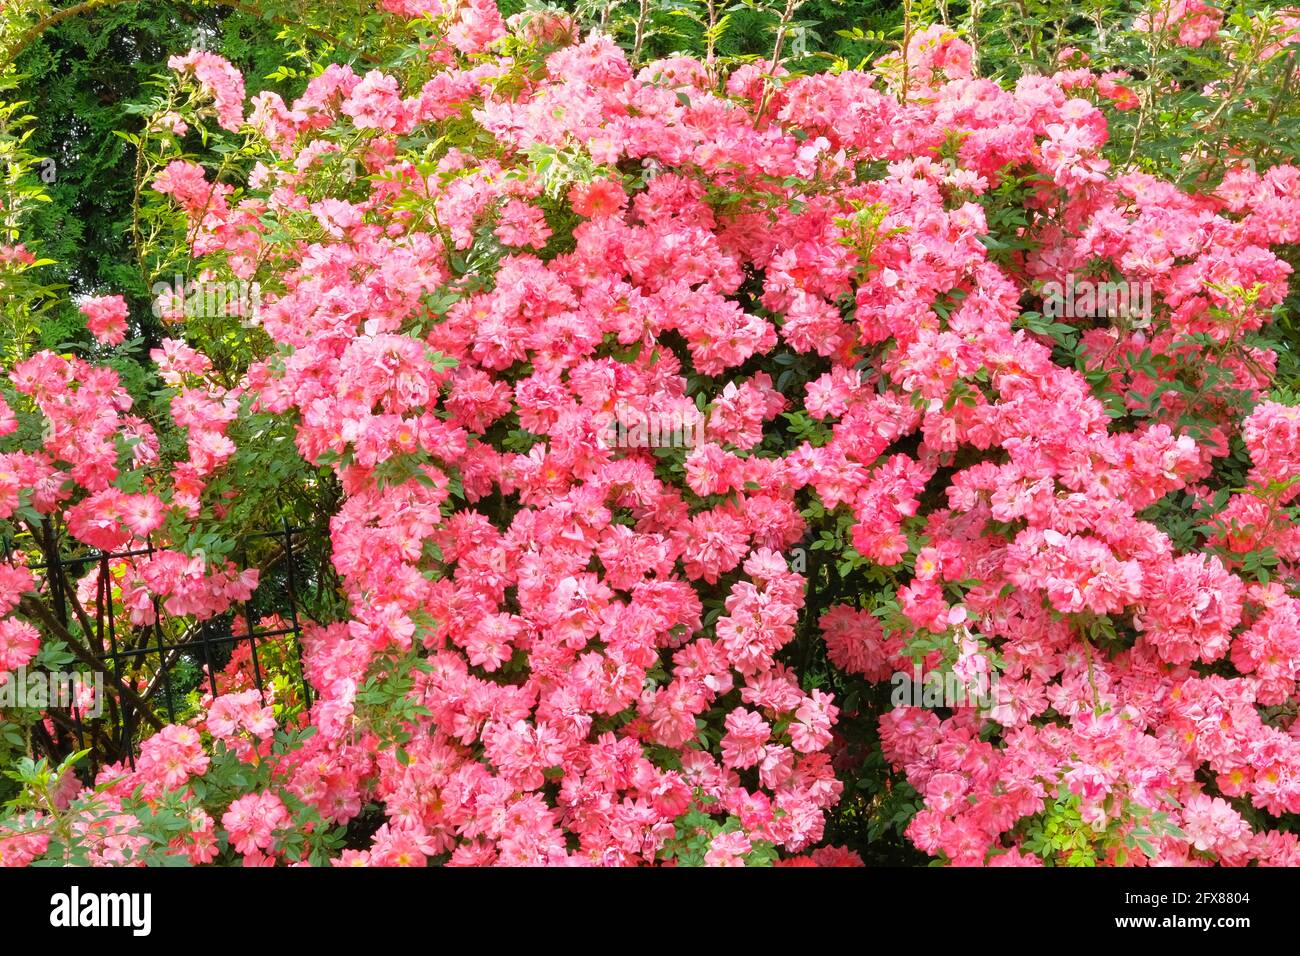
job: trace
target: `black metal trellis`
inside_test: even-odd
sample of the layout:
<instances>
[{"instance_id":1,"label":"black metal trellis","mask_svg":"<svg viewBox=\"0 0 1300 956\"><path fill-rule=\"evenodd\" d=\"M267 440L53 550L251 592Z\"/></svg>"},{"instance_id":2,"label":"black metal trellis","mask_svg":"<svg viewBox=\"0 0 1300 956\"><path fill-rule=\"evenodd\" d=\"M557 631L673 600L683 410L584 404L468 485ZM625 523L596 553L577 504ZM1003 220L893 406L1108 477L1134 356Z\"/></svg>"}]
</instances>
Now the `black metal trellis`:
<instances>
[{"instance_id":1,"label":"black metal trellis","mask_svg":"<svg viewBox=\"0 0 1300 956\"><path fill-rule=\"evenodd\" d=\"M265 701L264 671L258 648L277 638L292 638L293 664L305 707L312 698L301 665L301 619L298 586L304 571L296 566L303 551L294 542L308 532L285 522L279 530L244 534L239 541L237 571L249 568L248 547L252 542L271 540L281 543L281 552L266 566L252 596L219 616L189 623L179 637L168 638L167 620L189 620L168 615L160 600L153 596L153 622L144 626L118 620L112 598L112 563L118 559L147 558L159 552L154 546L116 552L93 551L65 557L58 547L57 535L48 523L38 529L45 562L26 565L44 576L47 600L28 599L17 609L49 637L62 638L82 664L102 675L103 713L93 719L73 707L48 707L49 726L39 726L35 737L45 751L55 759L74 750L90 749L92 766L121 759L134 766L137 737L143 729L161 726L163 713L169 722L175 721L183 694L206 683L209 694L219 695L218 672L246 642L252 682ZM94 564L98 566L93 609L83 608L67 576L82 577ZM177 670L185 666L204 670L194 688L177 688ZM285 626L257 627L261 615L275 615ZM134 685L146 674L149 678L142 690ZM6 544L4 560L11 560L10 547Z\"/></svg>"}]
</instances>

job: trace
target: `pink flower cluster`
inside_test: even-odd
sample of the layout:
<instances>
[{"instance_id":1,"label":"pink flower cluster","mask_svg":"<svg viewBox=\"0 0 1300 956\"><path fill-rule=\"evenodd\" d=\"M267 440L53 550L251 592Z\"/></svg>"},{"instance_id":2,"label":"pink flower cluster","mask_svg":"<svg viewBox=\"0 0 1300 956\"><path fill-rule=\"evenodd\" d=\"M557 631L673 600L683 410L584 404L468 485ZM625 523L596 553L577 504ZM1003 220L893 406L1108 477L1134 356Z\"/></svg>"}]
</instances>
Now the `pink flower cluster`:
<instances>
[{"instance_id":1,"label":"pink flower cluster","mask_svg":"<svg viewBox=\"0 0 1300 956\"><path fill-rule=\"evenodd\" d=\"M212 99L220 125L226 129L236 131L242 126L244 117L245 86L243 77L224 57L202 50L194 50L185 56L175 56L169 59L169 67L177 71L192 74L206 95Z\"/></svg>"},{"instance_id":2,"label":"pink flower cluster","mask_svg":"<svg viewBox=\"0 0 1300 956\"><path fill-rule=\"evenodd\" d=\"M118 294L87 299L81 303L80 309L87 319L87 326L99 341L109 345L117 345L125 340L128 312L125 300Z\"/></svg>"},{"instance_id":3,"label":"pink flower cluster","mask_svg":"<svg viewBox=\"0 0 1300 956\"><path fill-rule=\"evenodd\" d=\"M1142 12L1135 21L1135 29L1156 33L1170 31L1174 33L1180 46L1198 47L1215 37L1224 19L1224 10L1198 0L1163 0L1153 6L1152 10Z\"/></svg>"}]
</instances>

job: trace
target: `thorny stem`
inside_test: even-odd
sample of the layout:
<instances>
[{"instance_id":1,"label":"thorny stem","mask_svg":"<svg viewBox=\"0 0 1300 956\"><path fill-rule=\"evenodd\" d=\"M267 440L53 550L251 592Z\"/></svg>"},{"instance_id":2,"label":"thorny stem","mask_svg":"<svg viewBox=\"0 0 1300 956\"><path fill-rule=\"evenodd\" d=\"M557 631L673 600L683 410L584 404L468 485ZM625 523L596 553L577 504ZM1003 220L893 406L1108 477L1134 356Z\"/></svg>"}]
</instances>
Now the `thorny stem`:
<instances>
[{"instance_id":1,"label":"thorny stem","mask_svg":"<svg viewBox=\"0 0 1300 956\"><path fill-rule=\"evenodd\" d=\"M804 0L787 0L775 37L773 52L769 62L763 93L755 118L756 125L761 121L772 92L772 86L786 36L795 11L801 6Z\"/></svg>"},{"instance_id":2,"label":"thorny stem","mask_svg":"<svg viewBox=\"0 0 1300 956\"><path fill-rule=\"evenodd\" d=\"M706 71L712 83L716 83L717 79L716 73L715 52L716 39L715 35L717 20L716 0L706 0L708 19L708 27L706 33Z\"/></svg>"},{"instance_id":3,"label":"thorny stem","mask_svg":"<svg viewBox=\"0 0 1300 956\"><path fill-rule=\"evenodd\" d=\"M641 54L645 37L645 28L649 13L650 0L640 0L638 16L635 31L635 41L631 59L634 65L640 63Z\"/></svg>"},{"instance_id":4,"label":"thorny stem","mask_svg":"<svg viewBox=\"0 0 1300 956\"><path fill-rule=\"evenodd\" d=\"M80 643L49 610L43 603L31 597L24 597L20 602L19 607L26 616L37 619L57 638L66 644L75 657L94 670L101 670L105 664ZM141 717L155 730L162 730L163 724L146 703L134 690L124 683L117 682L117 691L126 700L135 706Z\"/></svg>"},{"instance_id":5,"label":"thorny stem","mask_svg":"<svg viewBox=\"0 0 1300 956\"><path fill-rule=\"evenodd\" d=\"M904 28L901 53L902 59L902 88L901 97L904 104L907 99L910 79L909 74L909 49L912 30L912 7L911 0L904 0Z\"/></svg>"},{"instance_id":6,"label":"thorny stem","mask_svg":"<svg viewBox=\"0 0 1300 956\"><path fill-rule=\"evenodd\" d=\"M1081 635L1087 666L1087 672L1088 682L1093 694L1093 700L1094 712L1101 712L1101 705L1099 691L1095 678L1094 661L1092 650L1091 638L1089 634L1085 633Z\"/></svg>"},{"instance_id":7,"label":"thorny stem","mask_svg":"<svg viewBox=\"0 0 1300 956\"><path fill-rule=\"evenodd\" d=\"M1147 72L1147 83L1141 88L1140 107L1126 164L1131 166L1134 161L1149 109L1154 98L1154 87L1158 80L1156 76L1156 51L1157 35L1155 27L1157 12L1153 3L1148 9L1149 24L1147 50L1148 57Z\"/></svg>"}]
</instances>

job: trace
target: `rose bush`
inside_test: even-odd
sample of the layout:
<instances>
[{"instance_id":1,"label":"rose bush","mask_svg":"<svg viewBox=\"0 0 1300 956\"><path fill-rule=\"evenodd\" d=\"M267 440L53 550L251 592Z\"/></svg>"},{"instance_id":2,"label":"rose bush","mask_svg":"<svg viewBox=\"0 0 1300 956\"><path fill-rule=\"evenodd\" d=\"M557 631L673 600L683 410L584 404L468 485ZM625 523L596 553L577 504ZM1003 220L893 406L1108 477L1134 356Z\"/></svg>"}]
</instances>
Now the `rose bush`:
<instances>
[{"instance_id":1,"label":"rose bush","mask_svg":"<svg viewBox=\"0 0 1300 956\"><path fill-rule=\"evenodd\" d=\"M1230 166L1215 189L1197 194L1106 159L1109 114L1133 105L1121 80L1083 66L1002 85L970 75L970 47L942 26L920 30L874 69L771 79L759 63L719 76L688 56L634 66L611 40L553 12L503 19L492 2L386 1L419 50L388 71L329 66L291 103L268 91L247 102L239 72L205 50L172 60L175 77L148 120L149 222L180 222L178 249L209 277L258 284L260 309L175 326L153 358L166 385L170 422L146 422L110 368L44 350L15 364L0 416L0 518L31 537L44 521L96 550L155 545L154 555L115 561L111 600L138 626L160 612L209 619L248 597L258 578L229 561L244 466L291 456L303 482L338 481L329 539L347 613L306 624L301 653L313 700L283 700L231 683L191 718L147 736L134 766L106 765L90 783L65 764L26 759L15 770L23 791L0 826L1 861L324 863L358 865L855 863L859 857L836 840L843 807L889 808L920 852L960 865L1300 862L1288 817L1300 811L1296 477L1300 470L1300 411L1274 384L1276 355L1267 336L1292 270L1273 249L1297 241L1300 169ZM18 552L0 577L0 669L30 664L50 642L34 609L43 583ZM988 707L887 706L890 675L919 668L989 691ZM1149 287L1152 307L1060 316L1046 287L1121 280ZM84 302L89 330L108 347L129 334L120 298ZM220 145L205 165L190 149L196 129ZM235 337L241 359L205 354Z\"/></svg>"}]
</instances>

